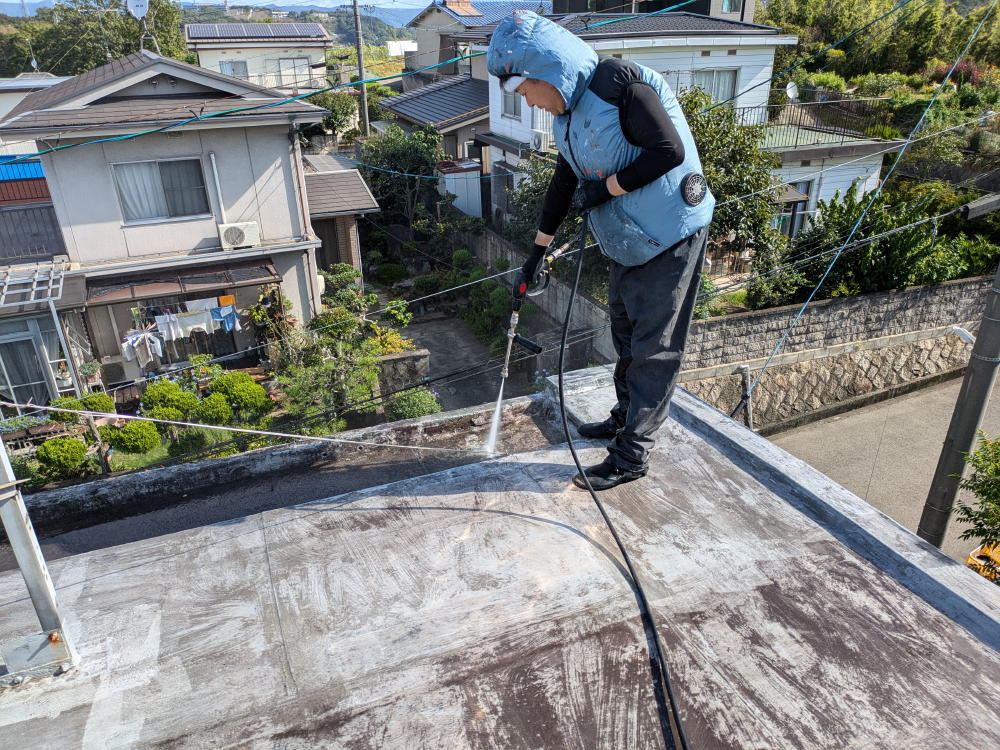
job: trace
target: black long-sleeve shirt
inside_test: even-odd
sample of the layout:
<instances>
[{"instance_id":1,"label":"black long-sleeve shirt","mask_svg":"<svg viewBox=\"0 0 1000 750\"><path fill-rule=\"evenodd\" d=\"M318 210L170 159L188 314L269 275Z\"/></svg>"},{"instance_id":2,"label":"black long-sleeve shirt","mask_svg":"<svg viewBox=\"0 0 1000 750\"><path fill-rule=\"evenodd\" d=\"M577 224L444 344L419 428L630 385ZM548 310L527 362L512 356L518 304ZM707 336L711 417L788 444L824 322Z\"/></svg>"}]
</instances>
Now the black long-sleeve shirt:
<instances>
[{"instance_id":1,"label":"black long-sleeve shirt","mask_svg":"<svg viewBox=\"0 0 1000 750\"><path fill-rule=\"evenodd\" d=\"M623 134L628 142L643 149L641 154L630 164L617 173L618 184L624 190L631 192L651 183L684 161L684 146L656 91L641 79L639 70L632 64L613 58L602 58L589 88L604 100L617 106ZM566 159L560 154L544 201L539 226L541 232L553 236L568 213L578 180Z\"/></svg>"}]
</instances>

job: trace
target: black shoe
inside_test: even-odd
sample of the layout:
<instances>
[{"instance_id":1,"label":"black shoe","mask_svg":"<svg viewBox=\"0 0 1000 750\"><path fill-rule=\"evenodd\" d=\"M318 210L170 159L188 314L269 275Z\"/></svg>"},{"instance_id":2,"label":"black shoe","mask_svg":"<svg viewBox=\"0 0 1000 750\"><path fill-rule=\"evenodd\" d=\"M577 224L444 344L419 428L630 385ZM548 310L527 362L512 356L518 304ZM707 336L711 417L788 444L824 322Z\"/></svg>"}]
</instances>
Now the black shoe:
<instances>
[{"instance_id":1,"label":"black shoe","mask_svg":"<svg viewBox=\"0 0 1000 750\"><path fill-rule=\"evenodd\" d=\"M648 472L644 469L638 470L622 469L607 459L600 464L586 468L584 472L592 488L596 491L603 491L634 480L642 478ZM583 489L587 489L587 484L582 474L577 474L573 480L575 485Z\"/></svg>"},{"instance_id":2,"label":"black shoe","mask_svg":"<svg viewBox=\"0 0 1000 750\"><path fill-rule=\"evenodd\" d=\"M613 418L610 417L603 422L588 423L582 424L577 427L577 431L582 437L590 439L608 439L616 437L620 428Z\"/></svg>"}]
</instances>

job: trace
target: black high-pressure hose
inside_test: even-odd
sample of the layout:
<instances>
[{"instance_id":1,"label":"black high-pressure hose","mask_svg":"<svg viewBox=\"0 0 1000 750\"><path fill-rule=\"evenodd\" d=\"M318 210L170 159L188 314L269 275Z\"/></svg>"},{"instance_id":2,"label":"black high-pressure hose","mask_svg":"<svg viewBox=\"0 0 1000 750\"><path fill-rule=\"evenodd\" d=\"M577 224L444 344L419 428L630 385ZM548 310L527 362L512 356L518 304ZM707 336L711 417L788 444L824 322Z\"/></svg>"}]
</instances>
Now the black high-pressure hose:
<instances>
[{"instance_id":1,"label":"black high-pressure hose","mask_svg":"<svg viewBox=\"0 0 1000 750\"><path fill-rule=\"evenodd\" d=\"M660 722L667 750L677 750L670 720L671 716L682 750L689 750L662 647L650 606L630 557L599 497L591 485L578 456L570 431L566 410L564 386L565 354L572 313L581 275L589 219L585 213L580 235L577 266L562 330L558 368L558 382L560 413L566 440L577 470L583 477L591 496L610 532L620 552L627 569L640 612L642 623L651 647L650 657L654 667L653 686L658 705ZM669 714L665 705L664 691L669 702Z\"/></svg>"}]
</instances>

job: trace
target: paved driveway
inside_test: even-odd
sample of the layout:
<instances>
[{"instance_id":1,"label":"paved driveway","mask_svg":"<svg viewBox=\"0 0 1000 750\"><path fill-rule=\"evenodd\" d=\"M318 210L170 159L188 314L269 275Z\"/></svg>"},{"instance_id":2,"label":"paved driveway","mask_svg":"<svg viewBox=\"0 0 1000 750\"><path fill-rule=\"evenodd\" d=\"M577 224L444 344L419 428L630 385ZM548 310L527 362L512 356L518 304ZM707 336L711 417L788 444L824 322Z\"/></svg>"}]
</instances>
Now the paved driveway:
<instances>
[{"instance_id":1,"label":"paved driveway","mask_svg":"<svg viewBox=\"0 0 1000 750\"><path fill-rule=\"evenodd\" d=\"M806 461L912 531L916 530L929 487L962 381L956 379L947 382L772 436L771 440L794 455ZM963 562L975 543L958 539L962 528L953 521L949 527L942 550ZM1000 386L994 392L983 426L986 433L992 436L1000 435Z\"/></svg>"}]
</instances>

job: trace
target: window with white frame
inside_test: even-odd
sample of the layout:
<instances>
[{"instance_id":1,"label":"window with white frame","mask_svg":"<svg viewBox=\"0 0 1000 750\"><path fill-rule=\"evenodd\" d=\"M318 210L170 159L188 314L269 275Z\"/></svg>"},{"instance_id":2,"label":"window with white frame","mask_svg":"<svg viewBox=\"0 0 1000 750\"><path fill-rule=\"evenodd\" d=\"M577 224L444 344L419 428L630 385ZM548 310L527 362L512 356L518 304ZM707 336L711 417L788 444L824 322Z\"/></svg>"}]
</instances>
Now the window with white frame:
<instances>
[{"instance_id":1,"label":"window with white frame","mask_svg":"<svg viewBox=\"0 0 1000 750\"><path fill-rule=\"evenodd\" d=\"M211 214L200 159L179 159L166 161L149 161L113 164L116 185L125 221L132 222Z\"/></svg>"},{"instance_id":2,"label":"window with white frame","mask_svg":"<svg viewBox=\"0 0 1000 750\"><path fill-rule=\"evenodd\" d=\"M308 86L311 76L311 71L308 57L297 57L295 58L281 58L278 60L280 81L282 86Z\"/></svg>"},{"instance_id":3,"label":"window with white frame","mask_svg":"<svg viewBox=\"0 0 1000 750\"><path fill-rule=\"evenodd\" d=\"M692 76L692 84L700 88L710 95L714 101L723 102L730 100L735 96L738 73L737 69L706 69L693 71Z\"/></svg>"},{"instance_id":4,"label":"window with white frame","mask_svg":"<svg viewBox=\"0 0 1000 750\"><path fill-rule=\"evenodd\" d=\"M722 0L722 13L738 13L742 11L743 5L743 0Z\"/></svg>"},{"instance_id":5,"label":"window with white frame","mask_svg":"<svg viewBox=\"0 0 1000 750\"><path fill-rule=\"evenodd\" d=\"M502 90L502 115L509 118L520 119L521 115L521 95L514 92L509 92Z\"/></svg>"},{"instance_id":6,"label":"window with white frame","mask_svg":"<svg viewBox=\"0 0 1000 750\"><path fill-rule=\"evenodd\" d=\"M248 73L247 62L244 60L228 60L226 61L220 61L220 71L222 74L244 79L248 79Z\"/></svg>"}]
</instances>

